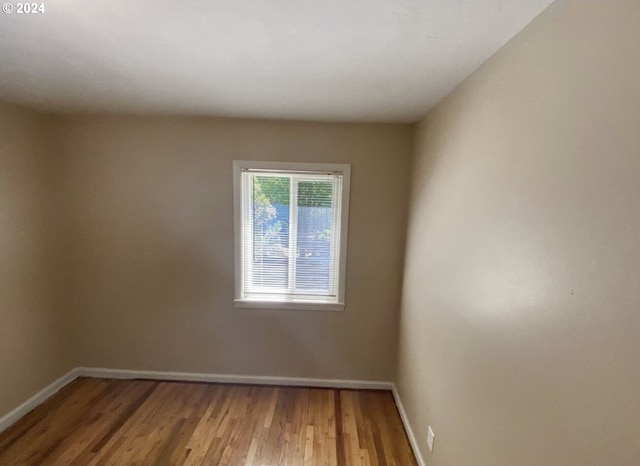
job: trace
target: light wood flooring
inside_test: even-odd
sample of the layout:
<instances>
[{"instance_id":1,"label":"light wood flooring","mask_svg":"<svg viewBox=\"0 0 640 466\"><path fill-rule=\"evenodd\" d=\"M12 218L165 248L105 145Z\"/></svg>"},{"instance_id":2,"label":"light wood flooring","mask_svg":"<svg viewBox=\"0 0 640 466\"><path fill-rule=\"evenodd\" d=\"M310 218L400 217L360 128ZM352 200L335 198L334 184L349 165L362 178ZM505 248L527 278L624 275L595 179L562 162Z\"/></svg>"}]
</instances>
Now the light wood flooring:
<instances>
[{"instance_id":1,"label":"light wood flooring","mask_svg":"<svg viewBox=\"0 0 640 466\"><path fill-rule=\"evenodd\" d=\"M61 464L91 465L118 464L297 465L412 465L416 464L391 393L387 391L278 387L134 380L78 378L0 435L0 464L56 465Z\"/></svg>"}]
</instances>

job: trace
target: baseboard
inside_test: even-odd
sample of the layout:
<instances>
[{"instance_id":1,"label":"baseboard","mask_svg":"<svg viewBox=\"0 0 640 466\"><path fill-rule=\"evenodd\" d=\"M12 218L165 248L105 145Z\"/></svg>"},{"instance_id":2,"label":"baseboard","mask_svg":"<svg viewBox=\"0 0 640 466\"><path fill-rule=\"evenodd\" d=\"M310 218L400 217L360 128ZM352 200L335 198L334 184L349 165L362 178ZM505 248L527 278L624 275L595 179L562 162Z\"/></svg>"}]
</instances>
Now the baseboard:
<instances>
[{"instance_id":1,"label":"baseboard","mask_svg":"<svg viewBox=\"0 0 640 466\"><path fill-rule=\"evenodd\" d=\"M75 368L70 371L44 388L4 416L0 420L0 432L2 432L12 425L32 410L41 404L65 386L74 380L79 376L78 368Z\"/></svg>"},{"instance_id":2,"label":"baseboard","mask_svg":"<svg viewBox=\"0 0 640 466\"><path fill-rule=\"evenodd\" d=\"M294 377L260 376L179 372L132 370L84 367L78 367L78 376L102 378L129 379L145 379L202 382L240 384L273 385L332 388L390 390L392 389L392 383L380 381L349 380Z\"/></svg>"},{"instance_id":3,"label":"baseboard","mask_svg":"<svg viewBox=\"0 0 640 466\"><path fill-rule=\"evenodd\" d=\"M412 428L396 387L393 383L391 388L396 405L400 414L401 419L408 437L415 456L420 466L427 466L422 455Z\"/></svg>"}]
</instances>

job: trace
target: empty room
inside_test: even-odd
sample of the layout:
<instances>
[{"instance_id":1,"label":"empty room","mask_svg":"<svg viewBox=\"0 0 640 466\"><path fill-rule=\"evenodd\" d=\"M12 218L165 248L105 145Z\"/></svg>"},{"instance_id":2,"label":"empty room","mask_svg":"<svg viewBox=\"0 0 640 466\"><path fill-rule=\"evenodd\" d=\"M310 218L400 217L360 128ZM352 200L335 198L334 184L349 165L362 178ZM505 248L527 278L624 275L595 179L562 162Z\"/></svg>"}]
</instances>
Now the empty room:
<instances>
[{"instance_id":1,"label":"empty room","mask_svg":"<svg viewBox=\"0 0 640 466\"><path fill-rule=\"evenodd\" d=\"M556 466L640 465L640 0L269 0L153 1L47 0L30 4L3 0L0 15L0 465L439 465Z\"/></svg>"}]
</instances>

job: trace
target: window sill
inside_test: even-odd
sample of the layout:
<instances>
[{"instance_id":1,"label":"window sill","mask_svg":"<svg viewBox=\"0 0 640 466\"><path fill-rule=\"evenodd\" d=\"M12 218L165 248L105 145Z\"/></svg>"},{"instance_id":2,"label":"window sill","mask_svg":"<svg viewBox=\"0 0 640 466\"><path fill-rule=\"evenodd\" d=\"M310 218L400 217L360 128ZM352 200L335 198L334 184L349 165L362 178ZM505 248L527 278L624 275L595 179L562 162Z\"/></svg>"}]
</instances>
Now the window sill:
<instances>
[{"instance_id":1,"label":"window sill","mask_svg":"<svg viewBox=\"0 0 640 466\"><path fill-rule=\"evenodd\" d=\"M236 308L259 309L288 310L299 310L322 311L343 311L345 307L345 303L329 303L302 301L297 302L273 301L257 300L235 299L234 304Z\"/></svg>"}]
</instances>

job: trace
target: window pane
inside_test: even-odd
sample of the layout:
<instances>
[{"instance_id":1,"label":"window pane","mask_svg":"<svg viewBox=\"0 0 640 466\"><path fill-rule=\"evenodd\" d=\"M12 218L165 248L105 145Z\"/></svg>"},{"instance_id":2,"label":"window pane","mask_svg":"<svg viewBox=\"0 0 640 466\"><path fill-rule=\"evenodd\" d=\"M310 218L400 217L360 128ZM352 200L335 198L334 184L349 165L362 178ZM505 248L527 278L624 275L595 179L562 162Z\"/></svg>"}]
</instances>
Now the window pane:
<instances>
[{"instance_id":1,"label":"window pane","mask_svg":"<svg viewBox=\"0 0 640 466\"><path fill-rule=\"evenodd\" d=\"M298 181L297 204L298 208L297 239L296 290L316 290L329 291L330 281L330 268L331 262L330 251L333 210L333 183L329 181Z\"/></svg>"},{"instance_id":2,"label":"window pane","mask_svg":"<svg viewBox=\"0 0 640 466\"><path fill-rule=\"evenodd\" d=\"M289 251L290 181L289 177L267 176L253 176L253 242L251 284L255 287L268 288L279 290L288 288Z\"/></svg>"}]
</instances>

